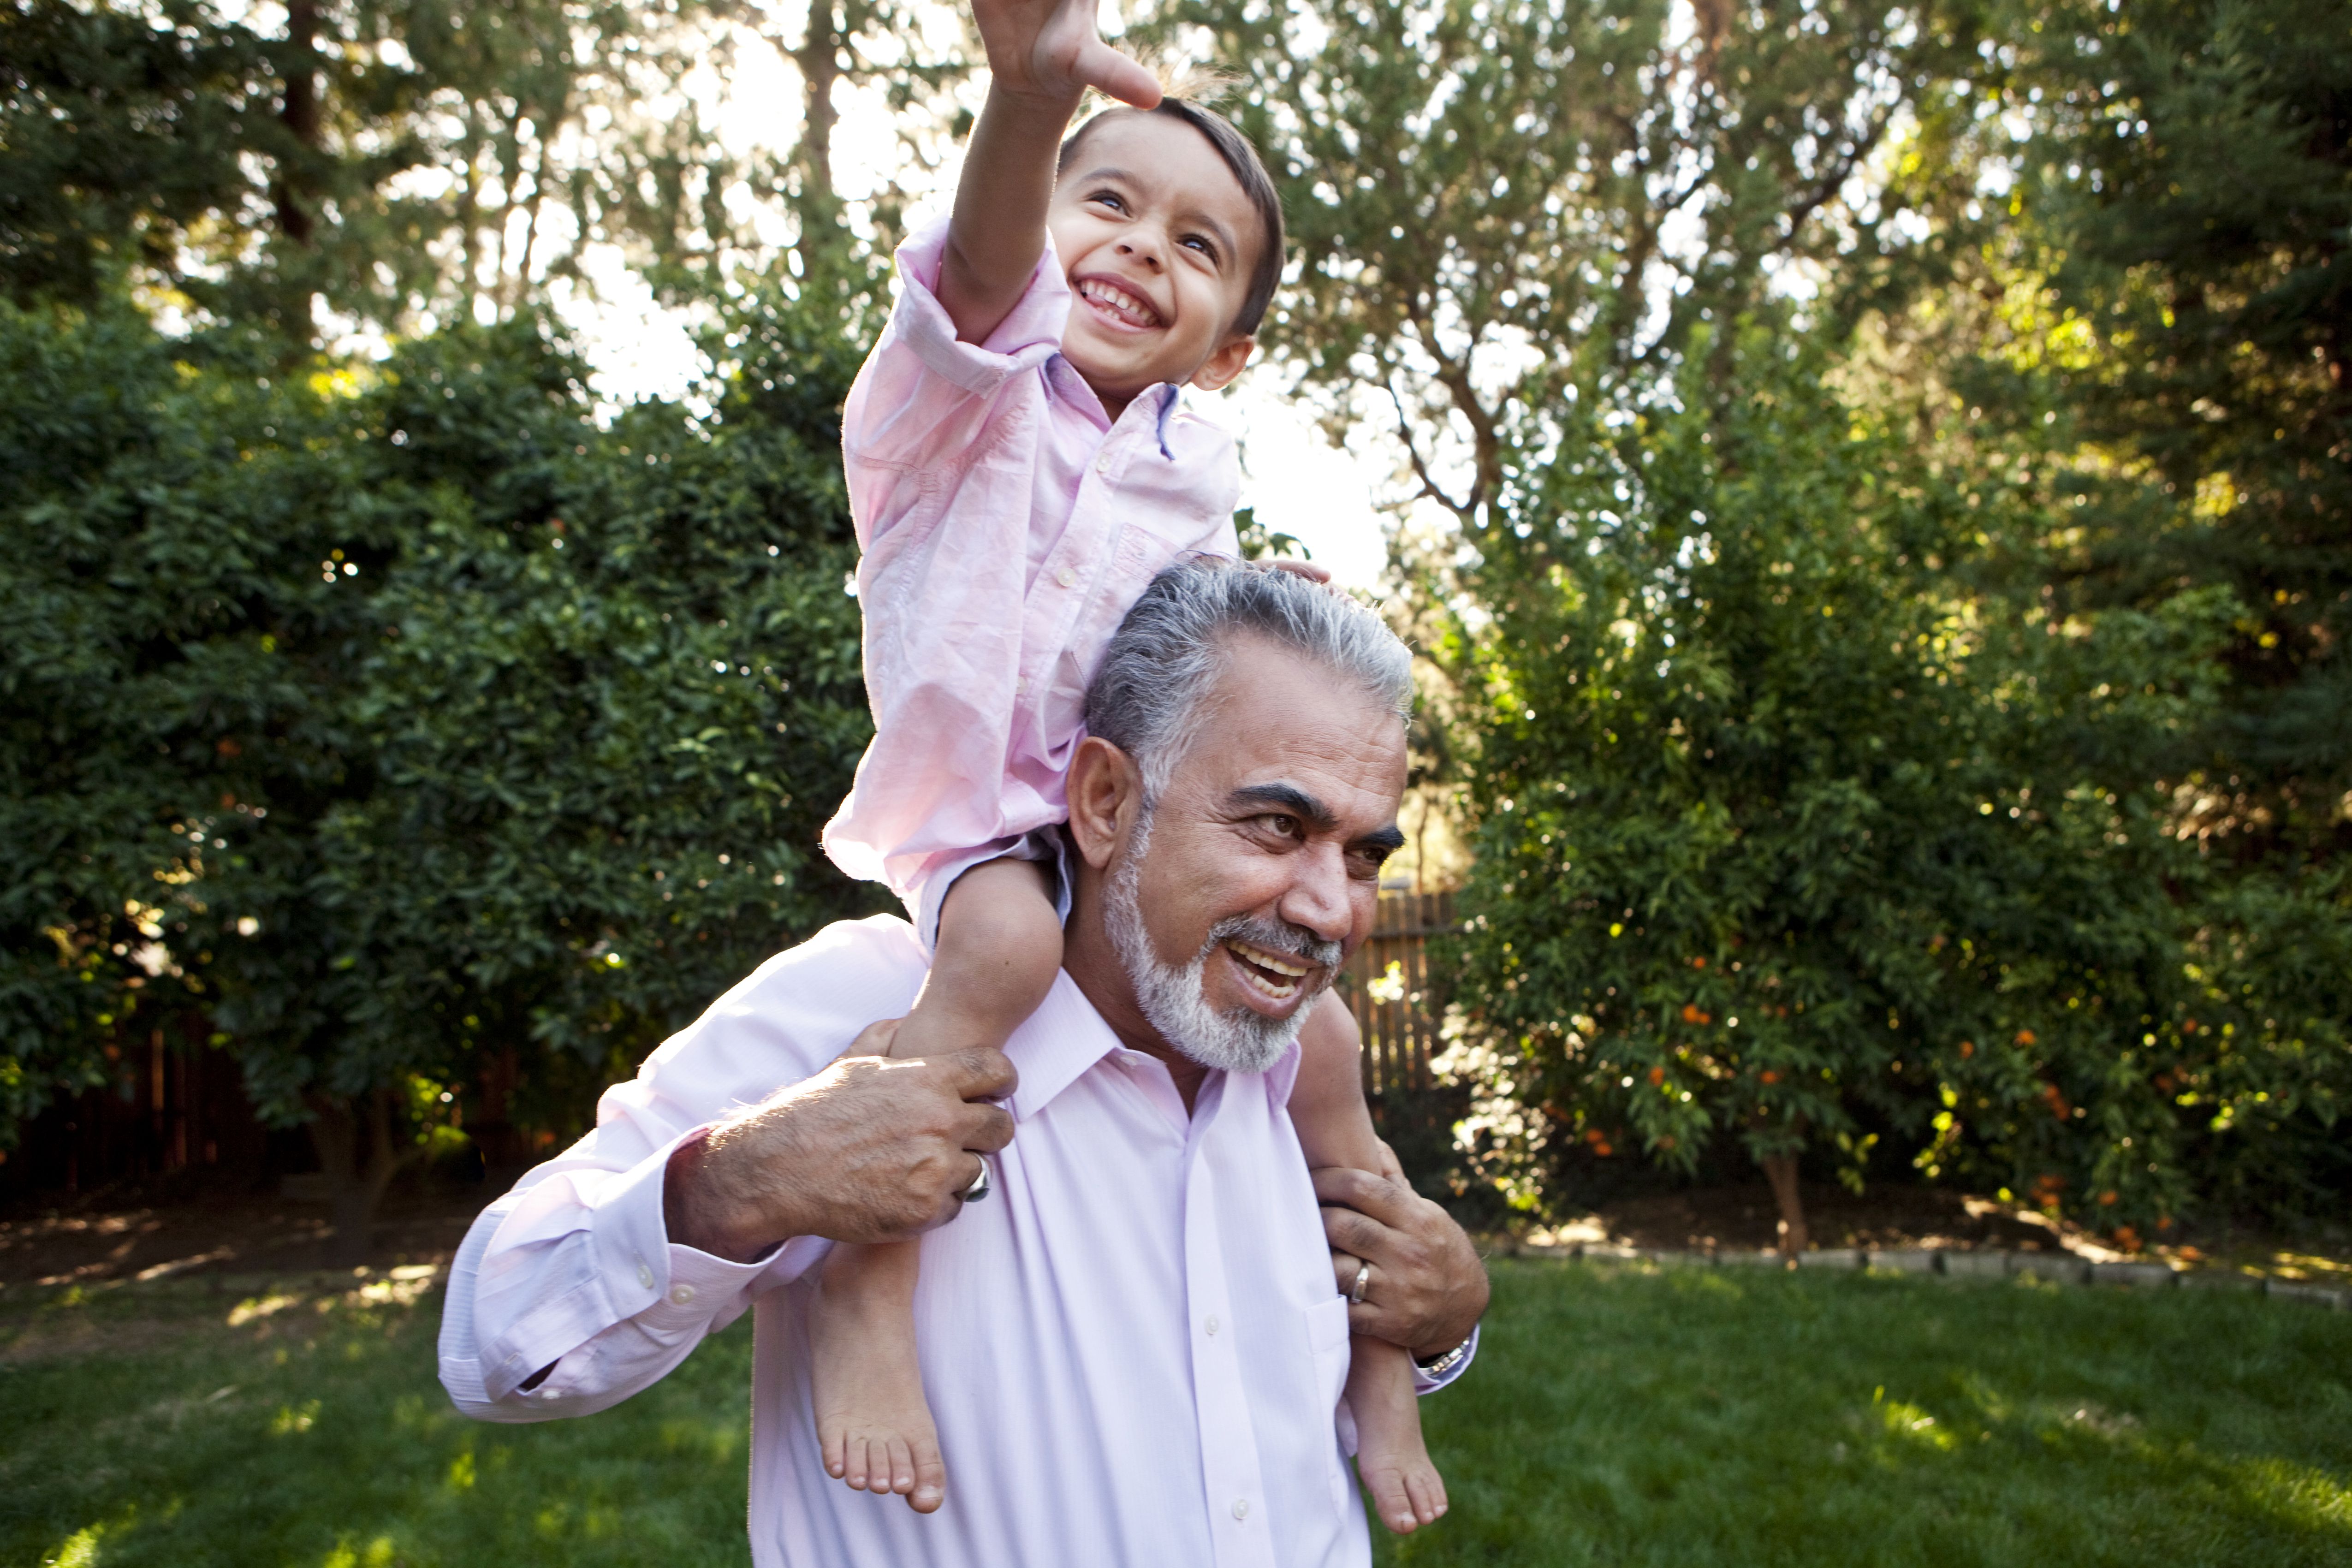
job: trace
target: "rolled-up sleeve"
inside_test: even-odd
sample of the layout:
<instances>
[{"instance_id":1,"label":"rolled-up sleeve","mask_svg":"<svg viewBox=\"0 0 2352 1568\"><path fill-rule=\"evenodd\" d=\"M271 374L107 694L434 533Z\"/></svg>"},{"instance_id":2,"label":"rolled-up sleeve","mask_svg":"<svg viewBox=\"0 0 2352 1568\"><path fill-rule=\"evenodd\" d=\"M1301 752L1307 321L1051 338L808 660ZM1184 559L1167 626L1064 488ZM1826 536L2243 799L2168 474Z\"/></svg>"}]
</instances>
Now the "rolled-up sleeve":
<instances>
[{"instance_id":1,"label":"rolled-up sleeve","mask_svg":"<svg viewBox=\"0 0 2352 1568\"><path fill-rule=\"evenodd\" d=\"M860 546L867 550L940 490L922 476L969 463L1026 411L1026 400L999 395L1014 376L1035 374L1060 348L1072 298L1049 237L1032 277L1011 311L982 343L963 342L936 292L948 235L943 223L908 240L896 255L900 290L890 319L854 384L844 408L843 449Z\"/></svg>"},{"instance_id":2,"label":"rolled-up sleeve","mask_svg":"<svg viewBox=\"0 0 2352 1568\"><path fill-rule=\"evenodd\" d=\"M488 1206L469 1229L452 1267L438 1351L442 1381L459 1410L483 1420L528 1421L593 1413L618 1403L666 1375L706 1336L731 1322L758 1293L794 1279L825 1254L829 1242L798 1237L761 1261L736 1264L669 1240L662 1206L668 1157L689 1134L822 1069L871 1021L904 1014L921 978L921 952L905 922L884 919L835 926L766 964L649 1058L636 1079L605 1091L593 1131Z\"/></svg>"}]
</instances>

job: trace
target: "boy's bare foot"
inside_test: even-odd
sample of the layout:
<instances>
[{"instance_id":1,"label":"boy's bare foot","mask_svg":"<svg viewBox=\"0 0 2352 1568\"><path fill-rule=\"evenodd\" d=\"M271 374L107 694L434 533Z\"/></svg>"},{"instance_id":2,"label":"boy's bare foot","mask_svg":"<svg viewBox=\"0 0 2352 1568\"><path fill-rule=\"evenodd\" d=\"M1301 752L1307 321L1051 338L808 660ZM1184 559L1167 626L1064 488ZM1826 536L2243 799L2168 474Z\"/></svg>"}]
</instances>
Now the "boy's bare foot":
<instances>
[{"instance_id":1,"label":"boy's bare foot","mask_svg":"<svg viewBox=\"0 0 2352 1568\"><path fill-rule=\"evenodd\" d=\"M1448 1509L1444 1483L1425 1448L1408 1352L1387 1343L1359 1335L1353 1342L1347 1394L1358 1433L1357 1470L1361 1482L1370 1493L1378 1517L1394 1532L1407 1534L1439 1519Z\"/></svg>"},{"instance_id":2,"label":"boy's bare foot","mask_svg":"<svg viewBox=\"0 0 2352 1568\"><path fill-rule=\"evenodd\" d=\"M836 1246L824 1265L810 1313L814 1414L826 1472L855 1489L903 1495L917 1512L935 1511L944 1500L945 1469L934 1423L922 1390L911 1307L919 1249L912 1242L873 1246Z\"/></svg>"},{"instance_id":3,"label":"boy's bare foot","mask_svg":"<svg viewBox=\"0 0 2352 1568\"><path fill-rule=\"evenodd\" d=\"M1394 1533L1408 1534L1445 1514L1448 1505L1443 1480L1416 1436L1409 1453L1378 1451L1360 1428L1357 1465L1360 1478L1371 1494L1376 1512Z\"/></svg>"}]
</instances>

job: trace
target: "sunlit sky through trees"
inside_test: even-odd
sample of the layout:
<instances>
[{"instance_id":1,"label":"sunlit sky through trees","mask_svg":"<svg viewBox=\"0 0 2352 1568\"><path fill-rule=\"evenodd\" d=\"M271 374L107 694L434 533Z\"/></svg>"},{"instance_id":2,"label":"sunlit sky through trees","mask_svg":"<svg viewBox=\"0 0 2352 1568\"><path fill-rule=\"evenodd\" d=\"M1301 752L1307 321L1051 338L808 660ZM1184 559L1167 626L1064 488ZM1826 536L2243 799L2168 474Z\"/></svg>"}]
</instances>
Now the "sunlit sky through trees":
<instances>
[{"instance_id":1,"label":"sunlit sky through trees","mask_svg":"<svg viewBox=\"0 0 2352 1568\"><path fill-rule=\"evenodd\" d=\"M1254 367L1235 389L1209 396L1243 438L1246 478L1243 505L1255 507L1259 521L1297 538L1347 586L1379 589L1386 560L1381 521L1373 502L1395 458L1373 446L1353 458L1334 448L1314 426L1312 416L1283 397L1279 368ZM611 403L686 395L706 367L690 335L690 314L661 304L614 245L591 245L580 258L593 291L555 277L548 288L558 314L580 334L600 397ZM709 113L730 152L784 152L799 135L803 90L797 69L776 46L800 38L806 26L805 0L753 1L744 23L732 27L732 62L698 68L678 86ZM943 136L928 138L940 153L929 163L905 136L880 82L843 79L834 89L839 120L832 142L834 179L856 227L866 228L858 205L894 185L907 195L910 228L945 216L960 170L961 149ZM946 54L957 49L958 7L925 5L927 44ZM276 26L268 3L246 8L230 3L224 12L249 15L267 30ZM984 74L963 85L959 98L976 110L985 89ZM446 170L426 167L409 177L447 181ZM775 239L786 237L786 219L777 214ZM1106 28L1116 26L1116 5L1106 7ZM374 347L362 337L346 346Z\"/></svg>"}]
</instances>

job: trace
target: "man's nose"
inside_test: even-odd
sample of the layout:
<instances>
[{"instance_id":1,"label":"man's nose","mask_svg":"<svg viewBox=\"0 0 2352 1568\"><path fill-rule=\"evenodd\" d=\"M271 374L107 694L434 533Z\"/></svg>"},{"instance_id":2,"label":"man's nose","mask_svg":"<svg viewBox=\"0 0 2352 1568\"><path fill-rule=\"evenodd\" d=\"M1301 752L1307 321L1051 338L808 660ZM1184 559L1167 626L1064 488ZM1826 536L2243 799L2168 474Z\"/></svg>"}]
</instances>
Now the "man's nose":
<instances>
[{"instance_id":1,"label":"man's nose","mask_svg":"<svg viewBox=\"0 0 2352 1568\"><path fill-rule=\"evenodd\" d=\"M1320 940L1341 942L1351 933L1355 923L1354 884L1347 873L1344 849L1337 845L1309 847L1294 858L1294 875L1276 909L1285 921L1310 931Z\"/></svg>"}]
</instances>

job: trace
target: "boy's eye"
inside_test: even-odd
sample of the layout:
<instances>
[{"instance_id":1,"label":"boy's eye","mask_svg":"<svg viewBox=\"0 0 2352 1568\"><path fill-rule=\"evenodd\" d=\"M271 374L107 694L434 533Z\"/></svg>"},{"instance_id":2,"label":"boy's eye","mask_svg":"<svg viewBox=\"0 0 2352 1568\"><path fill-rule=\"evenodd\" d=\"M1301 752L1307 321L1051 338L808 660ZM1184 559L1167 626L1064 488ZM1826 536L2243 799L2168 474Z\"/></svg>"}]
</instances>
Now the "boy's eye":
<instances>
[{"instance_id":1,"label":"boy's eye","mask_svg":"<svg viewBox=\"0 0 2352 1568\"><path fill-rule=\"evenodd\" d=\"M1115 192L1101 191L1094 194L1087 199L1122 212L1125 207L1123 198Z\"/></svg>"},{"instance_id":2,"label":"boy's eye","mask_svg":"<svg viewBox=\"0 0 2352 1568\"><path fill-rule=\"evenodd\" d=\"M1184 246L1194 248L1213 263L1220 258L1213 242L1204 236L1193 235L1188 237L1181 242Z\"/></svg>"}]
</instances>

